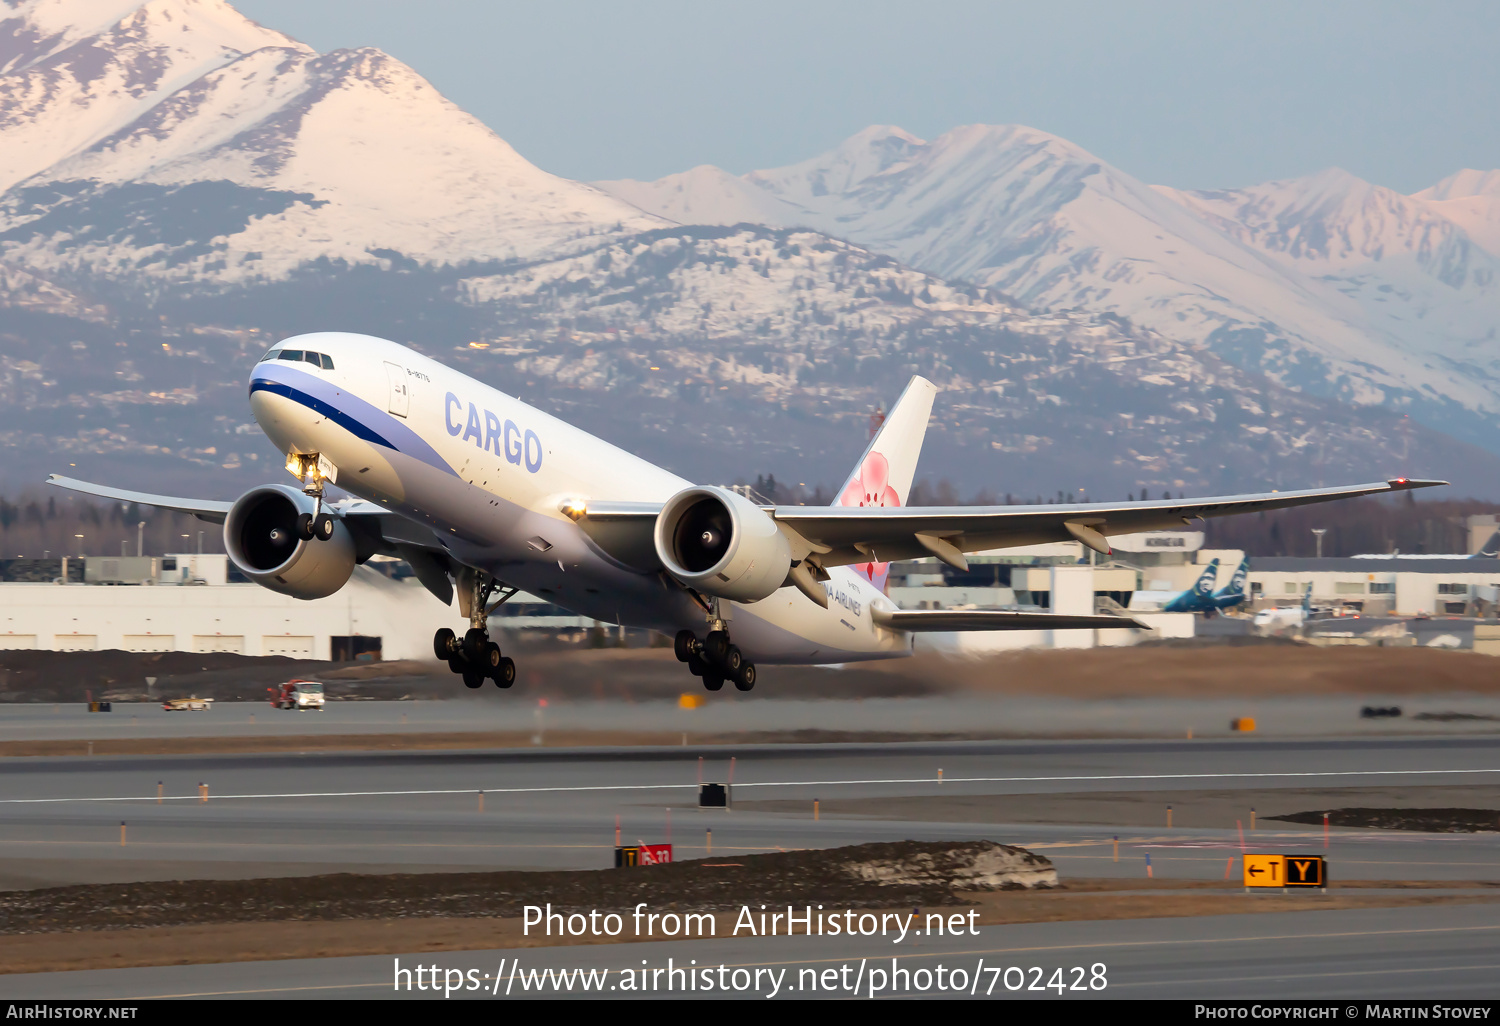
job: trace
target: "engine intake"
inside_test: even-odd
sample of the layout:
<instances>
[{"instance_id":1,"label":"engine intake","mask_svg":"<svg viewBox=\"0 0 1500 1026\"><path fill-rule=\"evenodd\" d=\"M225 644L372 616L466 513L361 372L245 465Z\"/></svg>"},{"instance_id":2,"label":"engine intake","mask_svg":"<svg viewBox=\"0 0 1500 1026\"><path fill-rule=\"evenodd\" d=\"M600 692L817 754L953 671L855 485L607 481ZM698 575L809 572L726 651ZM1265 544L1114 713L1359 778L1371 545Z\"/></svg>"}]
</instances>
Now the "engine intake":
<instances>
[{"instance_id":1,"label":"engine intake","mask_svg":"<svg viewBox=\"0 0 1500 1026\"><path fill-rule=\"evenodd\" d=\"M716 487L692 487L681 491L666 502L657 518L654 539L657 555L668 572L682 583L710 596L751 603L770 596L784 584L791 561L790 544L769 515L741 495Z\"/></svg>"},{"instance_id":2,"label":"engine intake","mask_svg":"<svg viewBox=\"0 0 1500 1026\"><path fill-rule=\"evenodd\" d=\"M303 540L297 529L298 516L315 511L315 500L289 485L263 485L244 494L232 505L224 524L225 548L231 559L252 581L275 592L309 600L333 595L350 579L357 561L356 542L342 521L335 518L333 535L328 539Z\"/></svg>"}]
</instances>

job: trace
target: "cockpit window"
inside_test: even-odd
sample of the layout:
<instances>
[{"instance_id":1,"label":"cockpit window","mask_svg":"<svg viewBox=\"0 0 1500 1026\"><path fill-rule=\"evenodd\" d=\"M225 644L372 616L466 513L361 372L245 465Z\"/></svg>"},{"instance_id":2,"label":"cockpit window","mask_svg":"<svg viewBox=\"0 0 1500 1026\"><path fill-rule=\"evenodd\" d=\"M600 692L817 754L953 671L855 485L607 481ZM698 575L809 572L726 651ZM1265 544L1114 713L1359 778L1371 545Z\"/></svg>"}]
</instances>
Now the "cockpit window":
<instances>
[{"instance_id":1,"label":"cockpit window","mask_svg":"<svg viewBox=\"0 0 1500 1026\"><path fill-rule=\"evenodd\" d=\"M334 366L332 359L327 355L311 351L273 348L265 354L261 361L280 360L294 362L305 362L325 370L333 370Z\"/></svg>"}]
</instances>

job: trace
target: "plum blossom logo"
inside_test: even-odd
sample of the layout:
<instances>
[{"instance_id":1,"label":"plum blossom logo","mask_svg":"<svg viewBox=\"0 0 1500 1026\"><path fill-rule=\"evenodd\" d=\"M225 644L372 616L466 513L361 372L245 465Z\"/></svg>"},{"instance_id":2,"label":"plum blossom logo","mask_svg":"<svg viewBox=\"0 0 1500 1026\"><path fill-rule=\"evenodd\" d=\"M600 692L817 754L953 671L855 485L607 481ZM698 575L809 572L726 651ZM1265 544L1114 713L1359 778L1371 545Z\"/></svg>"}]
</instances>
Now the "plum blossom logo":
<instances>
[{"instance_id":1,"label":"plum blossom logo","mask_svg":"<svg viewBox=\"0 0 1500 1026\"><path fill-rule=\"evenodd\" d=\"M902 505L900 496L889 484L889 462L881 453L872 451L865 460L856 477L852 479L840 497L839 504L845 507L898 507ZM883 589L889 563L873 562L854 565L853 569L877 586Z\"/></svg>"}]
</instances>

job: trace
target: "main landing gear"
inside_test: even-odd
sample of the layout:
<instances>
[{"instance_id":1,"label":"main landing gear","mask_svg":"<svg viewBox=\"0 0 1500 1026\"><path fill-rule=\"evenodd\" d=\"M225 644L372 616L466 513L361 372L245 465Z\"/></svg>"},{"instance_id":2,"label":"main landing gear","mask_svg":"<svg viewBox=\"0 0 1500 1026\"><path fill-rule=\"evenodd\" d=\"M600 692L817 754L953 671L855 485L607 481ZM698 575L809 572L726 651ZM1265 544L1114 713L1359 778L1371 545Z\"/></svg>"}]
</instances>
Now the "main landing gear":
<instances>
[{"instance_id":1,"label":"main landing gear","mask_svg":"<svg viewBox=\"0 0 1500 1026\"><path fill-rule=\"evenodd\" d=\"M487 678L503 689L511 687L515 680L516 672L513 660L503 655L499 646L489 639L487 628L488 613L517 592L512 588L492 605L489 599L500 586L494 579L483 573L474 572L469 593L470 626L460 639L451 628L439 628L434 637L434 652L438 659L446 661L451 671L462 676L465 687L477 690Z\"/></svg>"},{"instance_id":2,"label":"main landing gear","mask_svg":"<svg viewBox=\"0 0 1500 1026\"><path fill-rule=\"evenodd\" d=\"M712 618L709 622L710 629L701 641L691 630L680 630L675 637L674 648L677 658L688 665L690 672L702 678L705 688L710 691L719 691L727 679L733 681L738 690L748 692L755 686L756 669L753 663L746 660L738 647L731 643L725 623L722 619Z\"/></svg>"}]
</instances>

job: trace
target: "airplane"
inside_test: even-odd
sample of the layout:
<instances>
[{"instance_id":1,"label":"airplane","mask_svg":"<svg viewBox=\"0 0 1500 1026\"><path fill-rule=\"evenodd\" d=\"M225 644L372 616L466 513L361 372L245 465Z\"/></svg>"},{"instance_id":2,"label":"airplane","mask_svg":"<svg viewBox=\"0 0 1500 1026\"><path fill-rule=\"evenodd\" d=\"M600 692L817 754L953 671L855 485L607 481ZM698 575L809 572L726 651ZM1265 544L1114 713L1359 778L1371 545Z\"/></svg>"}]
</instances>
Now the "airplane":
<instances>
[{"instance_id":1,"label":"airplane","mask_svg":"<svg viewBox=\"0 0 1500 1026\"><path fill-rule=\"evenodd\" d=\"M1249 566L1249 559L1242 559L1226 585L1214 591L1210 598L1215 612L1243 604L1248 600L1247 589Z\"/></svg>"},{"instance_id":2,"label":"airplane","mask_svg":"<svg viewBox=\"0 0 1500 1026\"><path fill-rule=\"evenodd\" d=\"M1193 586L1177 595L1163 607L1163 611L1201 613L1210 618L1220 611L1243 603L1246 599L1245 588L1248 575L1248 560L1242 560L1229 581L1223 588L1214 589L1220 561L1216 557L1206 567Z\"/></svg>"},{"instance_id":3,"label":"airplane","mask_svg":"<svg viewBox=\"0 0 1500 1026\"><path fill-rule=\"evenodd\" d=\"M1298 606L1280 607L1273 607L1260 610L1254 615L1253 622L1254 627L1266 627L1273 628L1297 626L1312 618L1314 612L1311 600L1313 584L1309 582L1304 593L1302 601Z\"/></svg>"},{"instance_id":4,"label":"airplane","mask_svg":"<svg viewBox=\"0 0 1500 1026\"><path fill-rule=\"evenodd\" d=\"M967 552L1069 540L1109 554L1109 535L1164 529L1199 519L1445 484L1403 478L1345 487L1184 500L977 507L906 507L937 387L921 377L912 378L829 507L760 505L728 488L691 482L404 346L367 335L318 331L274 345L251 370L249 409L299 484L263 483L230 503L143 493L52 475L48 483L94 496L175 510L223 525L226 551L250 580L281 594L314 600L338 592L358 566L378 553L402 558L436 599L450 607L456 592L467 630L437 629L433 651L471 688L512 685L516 668L488 633L488 616L522 589L588 617L672 635L677 658L713 692L731 680L740 691L754 688L758 664L826 664L909 656L918 632L1140 627L1126 617L991 610L902 610L883 593L890 561L928 556L967 570ZM352 497L331 502L330 484Z\"/></svg>"},{"instance_id":5,"label":"airplane","mask_svg":"<svg viewBox=\"0 0 1500 1026\"><path fill-rule=\"evenodd\" d=\"M1179 593L1161 608L1166 612L1206 612L1213 608L1211 604L1220 561L1215 557L1204 569L1192 587Z\"/></svg>"}]
</instances>

